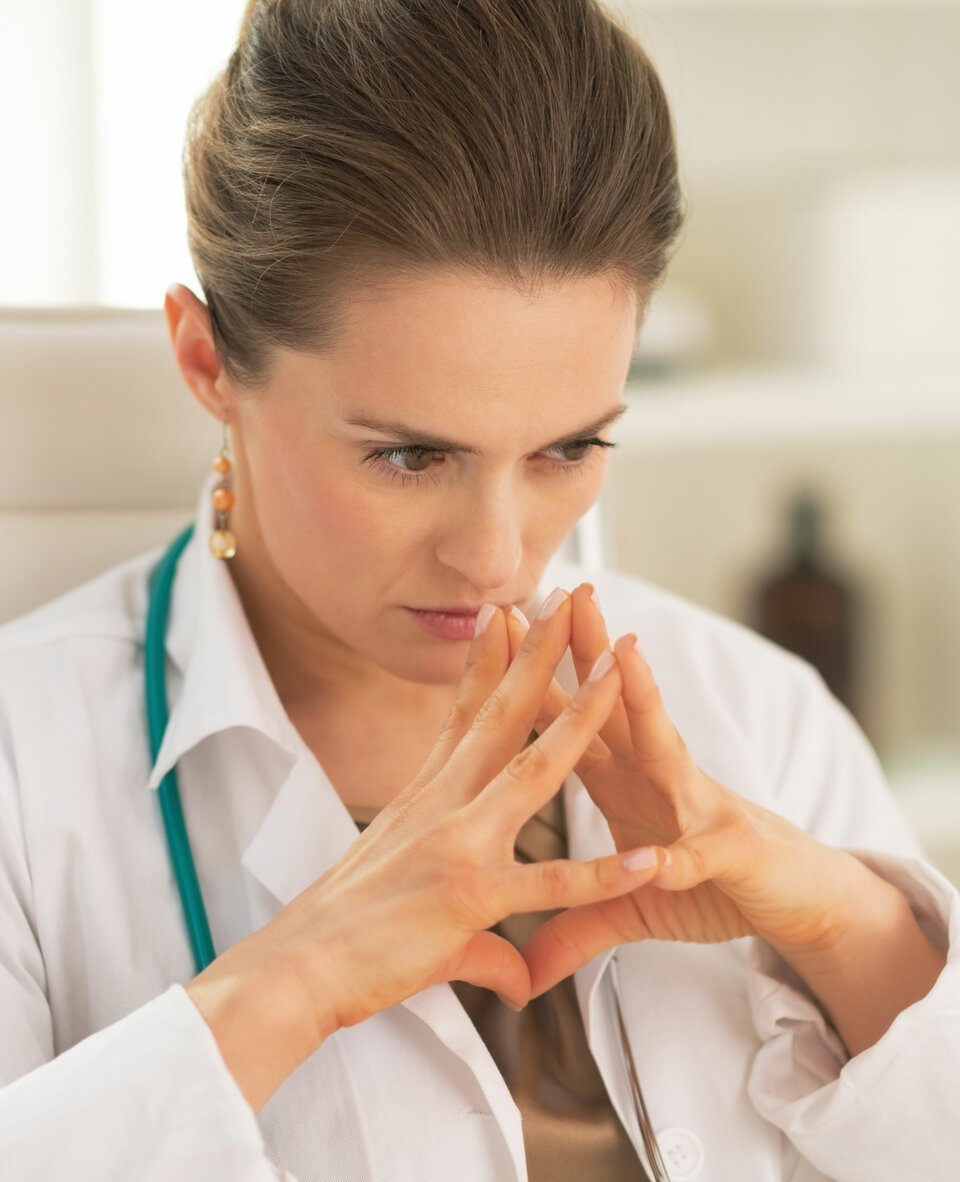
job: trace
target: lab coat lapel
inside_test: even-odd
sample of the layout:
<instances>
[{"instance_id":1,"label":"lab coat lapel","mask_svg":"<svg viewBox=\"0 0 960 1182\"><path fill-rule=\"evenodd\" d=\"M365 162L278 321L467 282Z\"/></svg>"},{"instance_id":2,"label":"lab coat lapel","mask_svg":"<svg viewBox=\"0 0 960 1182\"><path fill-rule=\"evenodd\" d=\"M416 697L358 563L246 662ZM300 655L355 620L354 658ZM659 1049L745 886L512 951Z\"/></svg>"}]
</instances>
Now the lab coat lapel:
<instances>
[{"instance_id":1,"label":"lab coat lapel","mask_svg":"<svg viewBox=\"0 0 960 1182\"><path fill-rule=\"evenodd\" d=\"M241 858L242 867L283 907L308 887L336 862L358 837L357 827L310 750L300 740L292 765L264 819Z\"/></svg>"}]
</instances>

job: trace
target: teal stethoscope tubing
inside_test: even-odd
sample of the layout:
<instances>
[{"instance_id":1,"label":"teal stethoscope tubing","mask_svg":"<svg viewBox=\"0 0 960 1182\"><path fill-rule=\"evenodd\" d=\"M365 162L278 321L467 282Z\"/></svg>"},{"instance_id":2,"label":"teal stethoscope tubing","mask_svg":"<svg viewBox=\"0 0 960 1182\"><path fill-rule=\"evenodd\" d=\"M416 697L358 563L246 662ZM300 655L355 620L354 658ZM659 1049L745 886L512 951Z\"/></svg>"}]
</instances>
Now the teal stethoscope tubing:
<instances>
[{"instance_id":1,"label":"teal stethoscope tubing","mask_svg":"<svg viewBox=\"0 0 960 1182\"><path fill-rule=\"evenodd\" d=\"M156 762L168 722L165 640L174 577L179 557L195 532L192 523L172 543L156 568L152 577L146 622L145 647L145 691L152 759ZM158 795L171 860L183 909L196 968L199 973L215 959L215 952L182 811L175 766L167 772L159 786Z\"/></svg>"}]
</instances>

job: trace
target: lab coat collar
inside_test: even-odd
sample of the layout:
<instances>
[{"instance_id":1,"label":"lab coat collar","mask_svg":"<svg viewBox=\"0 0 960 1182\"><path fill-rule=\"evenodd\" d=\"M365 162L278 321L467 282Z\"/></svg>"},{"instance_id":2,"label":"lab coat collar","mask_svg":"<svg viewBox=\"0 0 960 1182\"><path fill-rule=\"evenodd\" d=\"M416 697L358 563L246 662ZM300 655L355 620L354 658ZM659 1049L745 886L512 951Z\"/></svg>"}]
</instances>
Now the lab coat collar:
<instances>
[{"instance_id":1,"label":"lab coat collar","mask_svg":"<svg viewBox=\"0 0 960 1182\"><path fill-rule=\"evenodd\" d=\"M148 780L149 788L157 788L166 773L189 751L209 736L234 727L248 727L260 732L288 753L290 764L295 757L298 737L279 699L252 634L238 594L225 562L214 556L207 545L213 527L212 490L219 477L214 473L205 483L198 499L194 533L179 561L173 589L166 643L166 655L183 681L172 704L166 732Z\"/></svg>"}]
</instances>

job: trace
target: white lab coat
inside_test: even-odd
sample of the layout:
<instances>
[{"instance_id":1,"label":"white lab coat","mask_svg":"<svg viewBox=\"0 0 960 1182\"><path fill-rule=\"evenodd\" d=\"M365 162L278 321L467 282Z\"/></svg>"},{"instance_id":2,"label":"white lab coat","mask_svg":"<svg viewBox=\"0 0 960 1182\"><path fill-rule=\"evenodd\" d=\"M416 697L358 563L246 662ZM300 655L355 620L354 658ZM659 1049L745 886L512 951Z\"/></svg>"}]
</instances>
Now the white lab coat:
<instances>
[{"instance_id":1,"label":"white lab coat","mask_svg":"<svg viewBox=\"0 0 960 1182\"><path fill-rule=\"evenodd\" d=\"M227 570L207 549L210 481L199 496L197 534L179 563L168 635L170 722L158 761L151 766L142 689L142 652L148 576L161 550L136 558L0 630L0 1177L5 1182L123 1179L337 1182L523 1182L526 1176L520 1115L490 1055L449 985L439 985L330 1039L285 1082L257 1117L247 1106L182 985L195 974L159 815L156 785L174 762L216 949L223 949L267 921L338 858L358 832L322 769L289 722L263 666ZM862 734L809 667L742 628L634 578L552 563L538 593L593 578L614 635L634 629L643 641L672 717L701 767L721 782L791 819L827 842L863 851L868 864L904 890L926 930L949 952L949 963L930 995L901 1014L878 1043L850 1061L811 997L767 945L749 939L711 946L639 942L618 952L625 1013L644 1094L674 1182L815 1182L932 1182L960 1177L960 1048L957 891L921 859ZM618 1041L605 953L574 976L588 1039L616 1110L643 1157ZM572 857L587 858L613 850L609 832L575 775L563 785ZM576 680L568 662L560 673L570 688Z\"/></svg>"}]
</instances>

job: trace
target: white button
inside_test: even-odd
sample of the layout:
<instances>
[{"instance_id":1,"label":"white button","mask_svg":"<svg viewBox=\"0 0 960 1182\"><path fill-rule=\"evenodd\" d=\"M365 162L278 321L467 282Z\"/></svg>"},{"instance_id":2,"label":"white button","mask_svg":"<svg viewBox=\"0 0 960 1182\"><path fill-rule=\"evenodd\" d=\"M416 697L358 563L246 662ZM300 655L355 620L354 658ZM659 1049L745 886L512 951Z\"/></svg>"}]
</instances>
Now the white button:
<instances>
[{"instance_id":1,"label":"white button","mask_svg":"<svg viewBox=\"0 0 960 1182\"><path fill-rule=\"evenodd\" d=\"M695 1134L682 1128L668 1128L657 1134L658 1145L671 1182L686 1182L699 1176L703 1168L705 1157L703 1145Z\"/></svg>"}]
</instances>

